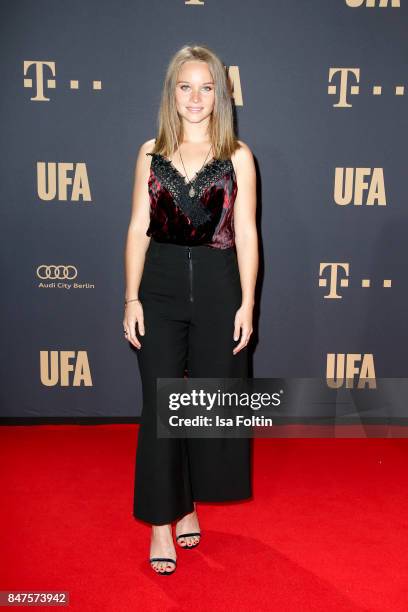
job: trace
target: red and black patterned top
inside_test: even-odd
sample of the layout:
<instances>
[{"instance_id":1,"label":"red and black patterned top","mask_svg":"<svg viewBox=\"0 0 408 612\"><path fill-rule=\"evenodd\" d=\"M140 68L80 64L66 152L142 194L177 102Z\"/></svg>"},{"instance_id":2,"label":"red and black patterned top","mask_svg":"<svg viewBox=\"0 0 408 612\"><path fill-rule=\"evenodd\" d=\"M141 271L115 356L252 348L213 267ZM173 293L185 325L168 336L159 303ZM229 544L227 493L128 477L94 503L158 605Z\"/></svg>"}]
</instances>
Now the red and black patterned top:
<instances>
[{"instance_id":1,"label":"red and black patterned top","mask_svg":"<svg viewBox=\"0 0 408 612\"><path fill-rule=\"evenodd\" d=\"M150 223L146 234L159 242L170 242L183 245L193 245L204 244L213 248L230 248L235 246L233 220L233 208L237 192L237 183L234 168L231 160L214 159L205 165L196 175L189 185L168 158L156 153L148 153L152 158L148 186L150 202ZM189 192L191 185L195 188L195 197L190 197Z\"/></svg>"}]
</instances>

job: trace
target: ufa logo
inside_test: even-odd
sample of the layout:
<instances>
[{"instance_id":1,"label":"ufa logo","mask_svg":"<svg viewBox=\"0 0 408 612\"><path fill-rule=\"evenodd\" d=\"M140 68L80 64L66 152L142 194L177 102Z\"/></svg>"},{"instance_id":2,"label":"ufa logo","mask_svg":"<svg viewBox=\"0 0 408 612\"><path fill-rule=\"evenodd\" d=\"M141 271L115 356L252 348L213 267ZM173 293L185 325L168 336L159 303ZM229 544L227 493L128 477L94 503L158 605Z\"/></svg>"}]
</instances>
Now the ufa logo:
<instances>
[{"instance_id":1,"label":"ufa logo","mask_svg":"<svg viewBox=\"0 0 408 612\"><path fill-rule=\"evenodd\" d=\"M389 6L393 8L400 8L400 0L345 0L347 5L352 8L356 8L364 6L368 8L371 8L375 7L384 8Z\"/></svg>"},{"instance_id":2,"label":"ufa logo","mask_svg":"<svg viewBox=\"0 0 408 612\"><path fill-rule=\"evenodd\" d=\"M29 99L32 101L41 102L50 101L50 99L45 96L44 91L45 85L50 89L56 89L56 79L51 77L55 77L56 73L56 69L55 62L51 61L42 61L28 60L23 62L24 80L24 88L31 88L35 90L35 95ZM92 80L92 90L101 90L102 86L101 81L97 80ZM69 89L79 89L79 80L69 80ZM32 77L25 77L30 73Z\"/></svg>"},{"instance_id":3,"label":"ufa logo","mask_svg":"<svg viewBox=\"0 0 408 612\"><path fill-rule=\"evenodd\" d=\"M326 377L328 386L334 389L342 387L351 388L355 388L355 379L357 376L357 388L362 388L368 385L369 388L376 388L376 381L374 365L373 354L327 354L327 360Z\"/></svg>"},{"instance_id":4,"label":"ufa logo","mask_svg":"<svg viewBox=\"0 0 408 612\"><path fill-rule=\"evenodd\" d=\"M345 0L346 4L351 8L355 8L363 6L369 7L369 8L377 6L381 8L384 7L390 6L394 8L400 7L400 0ZM203 0L185 0L185 5L203 6L205 4Z\"/></svg>"},{"instance_id":5,"label":"ufa logo","mask_svg":"<svg viewBox=\"0 0 408 612\"><path fill-rule=\"evenodd\" d=\"M45 350L40 352L40 376L42 384L46 386L70 386L74 387L81 386L93 386L88 357L86 351L49 351Z\"/></svg>"},{"instance_id":6,"label":"ufa logo","mask_svg":"<svg viewBox=\"0 0 408 612\"><path fill-rule=\"evenodd\" d=\"M232 94L234 99L235 106L243 106L243 100L239 68L238 66L230 66L228 70L228 77L231 83L232 90Z\"/></svg>"},{"instance_id":7,"label":"ufa logo","mask_svg":"<svg viewBox=\"0 0 408 612\"><path fill-rule=\"evenodd\" d=\"M89 181L85 162L70 163L62 162L37 162L37 188L38 196L41 200L48 201L54 200L63 201L68 201L68 185L72 185L69 198L70 201L91 201L91 194Z\"/></svg>"},{"instance_id":8,"label":"ufa logo","mask_svg":"<svg viewBox=\"0 0 408 612\"><path fill-rule=\"evenodd\" d=\"M336 204L341 205L353 204L356 206L364 204L369 206L376 205L384 206L387 204L385 192L384 175L382 168L343 168L339 167L335 169L334 188L334 200Z\"/></svg>"}]
</instances>

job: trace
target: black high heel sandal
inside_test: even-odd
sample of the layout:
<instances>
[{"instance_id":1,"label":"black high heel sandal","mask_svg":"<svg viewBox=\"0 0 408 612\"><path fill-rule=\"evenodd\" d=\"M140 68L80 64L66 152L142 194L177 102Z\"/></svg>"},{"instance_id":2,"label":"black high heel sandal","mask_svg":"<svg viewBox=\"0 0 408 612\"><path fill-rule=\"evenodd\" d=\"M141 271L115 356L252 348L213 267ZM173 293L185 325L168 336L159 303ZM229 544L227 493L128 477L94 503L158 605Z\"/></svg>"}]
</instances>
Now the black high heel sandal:
<instances>
[{"instance_id":1,"label":"black high heel sandal","mask_svg":"<svg viewBox=\"0 0 408 612\"><path fill-rule=\"evenodd\" d=\"M201 540L201 532L194 532L192 533L186 533L176 536L176 540L179 546L184 549L191 549L199 545L199 544ZM193 537L194 536L200 536L200 538L198 542L189 546L188 544L183 545L178 543L179 538Z\"/></svg>"},{"instance_id":2,"label":"black high heel sandal","mask_svg":"<svg viewBox=\"0 0 408 612\"><path fill-rule=\"evenodd\" d=\"M166 562L170 562L174 564L174 569L173 569L169 571L167 570L163 572L155 570L156 569L152 568L155 573L159 575L169 575L173 573L176 569L176 564L177 566L176 560L169 558L150 558L150 563L157 562L165 561Z\"/></svg>"}]
</instances>

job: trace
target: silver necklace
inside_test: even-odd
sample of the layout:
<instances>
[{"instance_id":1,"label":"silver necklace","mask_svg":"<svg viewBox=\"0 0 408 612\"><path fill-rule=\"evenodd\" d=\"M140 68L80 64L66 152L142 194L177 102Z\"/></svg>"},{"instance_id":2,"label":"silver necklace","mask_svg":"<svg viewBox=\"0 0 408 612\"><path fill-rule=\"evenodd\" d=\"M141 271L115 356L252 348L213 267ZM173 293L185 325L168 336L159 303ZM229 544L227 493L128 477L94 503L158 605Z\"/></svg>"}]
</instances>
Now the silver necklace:
<instances>
[{"instance_id":1,"label":"silver necklace","mask_svg":"<svg viewBox=\"0 0 408 612\"><path fill-rule=\"evenodd\" d=\"M188 183L186 184L190 185L189 194L189 195L192 199L195 196L196 192L192 184L191 183L193 179L190 180L187 174L181 154L180 149L180 147L177 139L176 138L177 141L178 149L181 162L187 179L188 179ZM202 166L195 174L196 177L203 168L209 155L212 148L212 143L206 157Z\"/></svg>"}]
</instances>

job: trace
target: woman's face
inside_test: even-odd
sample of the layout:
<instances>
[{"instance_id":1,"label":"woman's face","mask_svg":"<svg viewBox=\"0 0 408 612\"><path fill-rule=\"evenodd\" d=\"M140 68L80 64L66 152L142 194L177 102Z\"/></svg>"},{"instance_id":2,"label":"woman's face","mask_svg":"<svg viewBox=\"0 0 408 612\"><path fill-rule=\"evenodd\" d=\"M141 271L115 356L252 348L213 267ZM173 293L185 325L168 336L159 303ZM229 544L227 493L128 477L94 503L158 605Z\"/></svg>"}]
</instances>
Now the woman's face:
<instances>
[{"instance_id":1,"label":"woman's face","mask_svg":"<svg viewBox=\"0 0 408 612\"><path fill-rule=\"evenodd\" d=\"M199 123L208 118L211 114L214 108L215 96L214 82L208 67L207 63L199 61L188 61L183 64L179 72L175 91L176 105L179 115L189 122L194 123Z\"/></svg>"}]
</instances>

